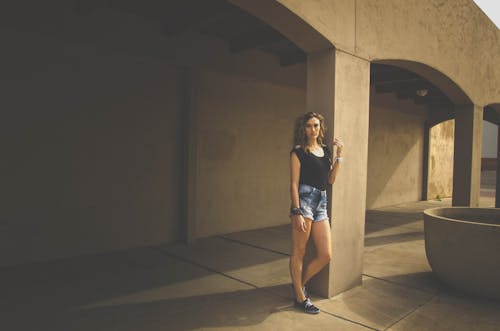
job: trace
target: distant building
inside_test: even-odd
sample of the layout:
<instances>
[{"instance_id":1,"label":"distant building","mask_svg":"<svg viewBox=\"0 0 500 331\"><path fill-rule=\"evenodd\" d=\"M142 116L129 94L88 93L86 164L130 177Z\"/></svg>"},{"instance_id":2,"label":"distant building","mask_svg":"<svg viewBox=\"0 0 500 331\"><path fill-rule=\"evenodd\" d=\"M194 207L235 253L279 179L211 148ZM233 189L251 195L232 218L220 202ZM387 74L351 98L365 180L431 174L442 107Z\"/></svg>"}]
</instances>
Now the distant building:
<instances>
[{"instance_id":1,"label":"distant building","mask_svg":"<svg viewBox=\"0 0 500 331\"><path fill-rule=\"evenodd\" d=\"M498 137L498 125L493 124L487 121L484 121L483 128L482 160L481 165L481 170L497 170Z\"/></svg>"}]
</instances>

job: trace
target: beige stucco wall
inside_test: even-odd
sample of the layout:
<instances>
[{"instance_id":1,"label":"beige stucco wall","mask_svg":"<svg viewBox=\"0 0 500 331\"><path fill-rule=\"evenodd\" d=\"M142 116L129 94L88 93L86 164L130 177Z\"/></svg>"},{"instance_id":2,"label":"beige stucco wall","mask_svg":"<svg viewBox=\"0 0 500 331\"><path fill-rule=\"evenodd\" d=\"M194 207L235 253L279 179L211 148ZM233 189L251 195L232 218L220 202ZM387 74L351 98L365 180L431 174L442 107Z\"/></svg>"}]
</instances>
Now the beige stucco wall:
<instances>
[{"instance_id":1,"label":"beige stucco wall","mask_svg":"<svg viewBox=\"0 0 500 331\"><path fill-rule=\"evenodd\" d=\"M234 54L219 40L189 33L167 39L161 29L142 18L101 8L89 17L73 17L66 22L66 30L45 26L41 30L36 22L10 21L11 26L0 31L5 49L0 58L5 63L11 64L4 73L2 86L6 96L0 102L8 121L1 121L5 161L2 165L2 176L0 216L2 220L0 266L109 251L181 240L183 198L183 177L188 170L184 158L188 124L182 95L191 95L191 88L199 83L201 111L199 138L201 174L198 184L201 235L288 223L288 153L291 146L291 132L295 114L305 109L305 65L281 67L275 56L257 50ZM205 150L207 139L217 139L217 134L232 130L231 125L237 128L238 157L215 173L210 170L218 161ZM212 72L202 80L196 81L197 72ZM224 196L235 195L227 209ZM209 148L218 150L220 146L216 140ZM216 195L209 189L216 182ZM182 72L188 84L183 86Z\"/></svg>"},{"instance_id":2,"label":"beige stucco wall","mask_svg":"<svg viewBox=\"0 0 500 331\"><path fill-rule=\"evenodd\" d=\"M409 0L405 1L395 0L359 0L355 1L336 0L303 1L295 0L278 1L316 29L338 48L348 51L369 60L403 60L419 62L437 70L457 84L474 103L483 106L500 100L500 31L471 0L444 1L432 0ZM430 74L429 78L445 87L452 84Z\"/></svg>"},{"instance_id":3,"label":"beige stucco wall","mask_svg":"<svg viewBox=\"0 0 500 331\"><path fill-rule=\"evenodd\" d=\"M204 70L197 75L196 90L196 109L198 125L198 158L195 208L198 212L196 217L195 234L200 237L240 230L260 228L289 222L287 214L289 206L289 156L294 118L305 110L305 93L303 89L252 79L242 76Z\"/></svg>"},{"instance_id":4,"label":"beige stucco wall","mask_svg":"<svg viewBox=\"0 0 500 331\"><path fill-rule=\"evenodd\" d=\"M283 223L288 207L288 154L293 115L304 110L304 65L280 68L275 58L257 51L229 55L223 43L192 36L170 39L164 35L161 25L140 16L101 8L90 15L77 15L60 0L56 6L33 2L29 12L21 2L14 13L2 11L2 62L8 64L2 74L3 97L0 104L7 120L1 120L3 153L1 199L4 206L0 210L2 220L0 265L112 250L178 240L180 207L178 192L183 172L179 142L183 134L178 66L193 66L195 73L204 73L194 80L199 86L199 160L200 176L197 193L198 215L208 214L196 222L197 235L205 235ZM499 32L469 0L447 1L371 1L323 0L313 1L279 0L338 47L367 60L398 59L421 62L440 71L455 81L476 104L482 105L500 101ZM419 200L421 188L419 121L411 112L396 112L397 106L371 109L367 208L397 202ZM248 150L266 161L258 164L247 154L226 154L227 159L211 159L206 143L228 136L228 148L237 151ZM218 184L217 191L224 198L232 188L239 187L228 200L216 199L211 187ZM394 142L398 131L403 139L396 149L382 142ZM389 119L396 119L393 132L383 132L391 128ZM235 165L242 171L223 172ZM273 193L272 207L269 203L267 192ZM275 138L270 145L262 144L270 137ZM239 110L236 118L228 109ZM263 130L256 136L250 129ZM276 121L283 125L265 126ZM267 181L254 182L259 176ZM218 164L221 170L210 172Z\"/></svg>"},{"instance_id":5,"label":"beige stucco wall","mask_svg":"<svg viewBox=\"0 0 500 331\"><path fill-rule=\"evenodd\" d=\"M370 209L405 202L421 200L422 189L423 159L424 125L427 114L425 108L414 105L412 101L401 101L391 94L381 94L371 93L369 137L368 162L367 197L366 208Z\"/></svg>"},{"instance_id":6,"label":"beige stucco wall","mask_svg":"<svg viewBox=\"0 0 500 331\"><path fill-rule=\"evenodd\" d=\"M337 47L352 52L355 50L356 33L356 1L336 0L319 0L313 1L291 0L279 0L277 1L286 7L310 25L317 31L333 43Z\"/></svg>"},{"instance_id":7,"label":"beige stucco wall","mask_svg":"<svg viewBox=\"0 0 500 331\"><path fill-rule=\"evenodd\" d=\"M432 127L430 130L429 143L428 185L428 199L433 199L447 197L451 197L453 192L453 178L454 134L455 125L454 120L448 120Z\"/></svg>"},{"instance_id":8,"label":"beige stucco wall","mask_svg":"<svg viewBox=\"0 0 500 331\"><path fill-rule=\"evenodd\" d=\"M3 50L0 55L1 63L10 63L2 73L2 97L0 101L2 111L1 132L2 160L1 164L0 211L0 265L14 264L115 250L174 241L179 238L179 192L181 172L180 145L180 99L179 72L173 65L118 48L119 42L103 47L95 46L103 40L85 41L85 34L64 41L64 35L52 35L39 31L30 31L28 25L18 29L13 28L0 30Z\"/></svg>"}]
</instances>

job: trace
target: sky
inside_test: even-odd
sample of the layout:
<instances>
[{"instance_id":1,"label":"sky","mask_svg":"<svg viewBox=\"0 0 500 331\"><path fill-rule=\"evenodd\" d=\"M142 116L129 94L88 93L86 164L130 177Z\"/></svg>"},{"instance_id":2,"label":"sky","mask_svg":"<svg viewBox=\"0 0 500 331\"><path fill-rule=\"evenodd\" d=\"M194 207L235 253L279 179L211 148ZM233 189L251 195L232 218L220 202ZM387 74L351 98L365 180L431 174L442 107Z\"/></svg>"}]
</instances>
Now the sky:
<instances>
[{"instance_id":1,"label":"sky","mask_svg":"<svg viewBox=\"0 0 500 331\"><path fill-rule=\"evenodd\" d=\"M474 0L474 1L492 21L496 24L497 28L500 28L500 0Z\"/></svg>"}]
</instances>

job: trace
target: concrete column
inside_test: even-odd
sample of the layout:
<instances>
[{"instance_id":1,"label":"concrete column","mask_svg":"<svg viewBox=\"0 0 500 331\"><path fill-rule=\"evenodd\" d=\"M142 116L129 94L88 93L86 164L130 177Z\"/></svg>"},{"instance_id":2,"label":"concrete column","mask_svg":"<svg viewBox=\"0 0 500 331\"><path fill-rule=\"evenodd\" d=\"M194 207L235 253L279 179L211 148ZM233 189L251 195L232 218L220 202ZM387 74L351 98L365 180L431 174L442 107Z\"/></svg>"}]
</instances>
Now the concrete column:
<instances>
[{"instance_id":1,"label":"concrete column","mask_svg":"<svg viewBox=\"0 0 500 331\"><path fill-rule=\"evenodd\" d=\"M431 127L428 120L424 125L424 135L423 158L423 167L422 190L422 195L421 197L424 201L428 200L429 173L429 162L430 140L430 131Z\"/></svg>"},{"instance_id":2,"label":"concrete column","mask_svg":"<svg viewBox=\"0 0 500 331\"><path fill-rule=\"evenodd\" d=\"M308 284L313 292L326 297L331 297L361 284L366 198L368 142L370 62L334 49L330 49L308 54L307 71L307 110L322 113L326 117L328 129L326 141L331 147L333 135L343 137L345 144L344 163L342 163L337 180L329 194L332 237L332 248L333 256L330 264Z\"/></svg>"},{"instance_id":3,"label":"concrete column","mask_svg":"<svg viewBox=\"0 0 500 331\"><path fill-rule=\"evenodd\" d=\"M455 111L456 116L455 121L454 167L453 180L453 193L452 206L466 206L477 207L479 204L481 165L482 139L483 113L483 108L470 104L466 105L456 106Z\"/></svg>"}]
</instances>

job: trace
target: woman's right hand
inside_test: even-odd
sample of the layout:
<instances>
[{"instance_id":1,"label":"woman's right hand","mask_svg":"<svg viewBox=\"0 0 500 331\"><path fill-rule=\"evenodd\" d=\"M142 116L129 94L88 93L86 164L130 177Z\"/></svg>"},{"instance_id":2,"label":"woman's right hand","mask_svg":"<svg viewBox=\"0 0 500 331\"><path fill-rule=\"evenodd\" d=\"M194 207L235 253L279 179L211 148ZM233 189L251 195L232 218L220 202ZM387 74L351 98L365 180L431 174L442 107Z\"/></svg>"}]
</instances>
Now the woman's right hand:
<instances>
[{"instance_id":1,"label":"woman's right hand","mask_svg":"<svg viewBox=\"0 0 500 331\"><path fill-rule=\"evenodd\" d=\"M337 137L339 138L334 138L333 142L333 146L336 146L337 148L337 157L342 157L343 150L344 146L344 143L341 137Z\"/></svg>"},{"instance_id":2,"label":"woman's right hand","mask_svg":"<svg viewBox=\"0 0 500 331\"><path fill-rule=\"evenodd\" d=\"M292 221L292 225L297 231L306 232L306 225L304 217L301 215L292 215L291 217Z\"/></svg>"}]
</instances>

